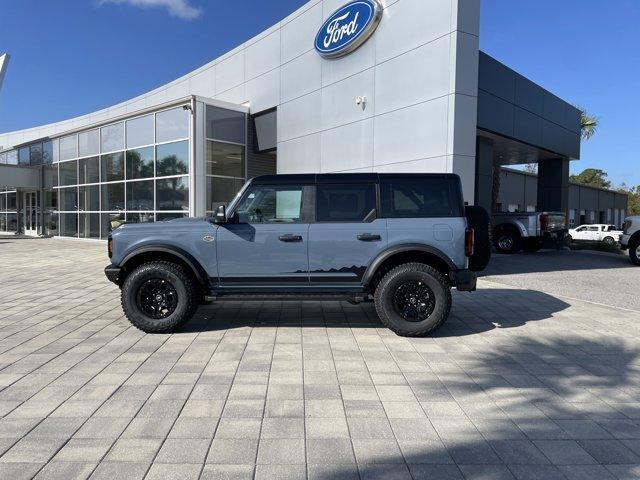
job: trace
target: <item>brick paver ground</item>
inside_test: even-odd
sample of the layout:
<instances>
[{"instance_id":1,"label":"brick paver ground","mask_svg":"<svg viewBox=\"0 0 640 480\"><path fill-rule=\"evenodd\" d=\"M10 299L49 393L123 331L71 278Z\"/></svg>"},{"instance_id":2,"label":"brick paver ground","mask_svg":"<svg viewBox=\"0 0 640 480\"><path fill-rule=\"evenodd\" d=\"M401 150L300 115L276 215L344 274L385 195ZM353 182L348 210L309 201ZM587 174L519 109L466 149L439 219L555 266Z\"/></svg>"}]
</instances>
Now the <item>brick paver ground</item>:
<instances>
[{"instance_id":1,"label":"brick paver ground","mask_svg":"<svg viewBox=\"0 0 640 480\"><path fill-rule=\"evenodd\" d=\"M58 240L18 240L0 239L0 478L5 479L198 479L488 479L599 480L640 478L640 313L555 297L541 292L513 288L483 281L475 294L455 294L452 318L434 338L403 339L379 326L373 307L334 302L291 302L233 303L204 307L183 331L170 335L146 335L131 327L121 312L118 291L101 273L106 261L104 244Z\"/></svg>"}]
</instances>

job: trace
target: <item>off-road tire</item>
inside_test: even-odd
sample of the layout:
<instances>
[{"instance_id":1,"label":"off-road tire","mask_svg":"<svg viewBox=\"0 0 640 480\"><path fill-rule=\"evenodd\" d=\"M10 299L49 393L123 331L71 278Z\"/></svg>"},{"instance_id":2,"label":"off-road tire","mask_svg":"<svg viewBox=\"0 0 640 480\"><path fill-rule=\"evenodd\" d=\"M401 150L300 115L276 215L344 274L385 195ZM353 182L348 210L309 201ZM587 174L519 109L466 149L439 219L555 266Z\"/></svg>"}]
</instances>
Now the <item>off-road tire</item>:
<instances>
[{"instance_id":1,"label":"off-road tire","mask_svg":"<svg viewBox=\"0 0 640 480\"><path fill-rule=\"evenodd\" d=\"M122 287L121 294L121 302L125 315L135 327L147 333L167 333L175 331L190 320L198 307L198 291L196 283L185 271L181 266L171 262L161 261L155 261L140 265L128 275ZM161 279L169 282L177 294L178 301L174 311L167 318L155 319L146 315L139 307L136 299L139 289L145 281L154 279Z\"/></svg>"},{"instance_id":2,"label":"off-road tire","mask_svg":"<svg viewBox=\"0 0 640 480\"><path fill-rule=\"evenodd\" d=\"M603 243L608 246L610 247L615 245L615 243L616 243L614 238L610 236L608 236L603 239Z\"/></svg>"},{"instance_id":3,"label":"off-road tire","mask_svg":"<svg viewBox=\"0 0 640 480\"><path fill-rule=\"evenodd\" d=\"M506 254L517 254L522 248L522 238L519 232L513 227L509 227L503 228L499 227L494 231L493 240L494 246L499 253ZM502 240L507 237L512 240L509 247L505 247Z\"/></svg>"},{"instance_id":4,"label":"off-road tire","mask_svg":"<svg viewBox=\"0 0 640 480\"><path fill-rule=\"evenodd\" d=\"M465 215L467 219L469 227L474 229L474 253L469 259L469 268L471 271L478 272L485 270L490 261L492 252L491 231L491 219L489 214L483 207L477 206L465 206Z\"/></svg>"},{"instance_id":5,"label":"off-road tire","mask_svg":"<svg viewBox=\"0 0 640 480\"><path fill-rule=\"evenodd\" d=\"M636 265L640 267L640 257L638 254L638 250L640 246L640 236L636 235L632 237L629 243L629 253L631 261Z\"/></svg>"},{"instance_id":6,"label":"off-road tire","mask_svg":"<svg viewBox=\"0 0 640 480\"><path fill-rule=\"evenodd\" d=\"M374 297L376 310L381 321L385 326L400 336L415 337L428 335L438 329L448 319L452 302L450 285L444 277L433 267L420 263L408 263L397 266L386 274L377 286ZM412 280L419 280L428 286L434 294L435 300L435 308L429 317L420 322L412 322L404 319L396 311L393 305L393 297L397 288L403 283Z\"/></svg>"}]
</instances>

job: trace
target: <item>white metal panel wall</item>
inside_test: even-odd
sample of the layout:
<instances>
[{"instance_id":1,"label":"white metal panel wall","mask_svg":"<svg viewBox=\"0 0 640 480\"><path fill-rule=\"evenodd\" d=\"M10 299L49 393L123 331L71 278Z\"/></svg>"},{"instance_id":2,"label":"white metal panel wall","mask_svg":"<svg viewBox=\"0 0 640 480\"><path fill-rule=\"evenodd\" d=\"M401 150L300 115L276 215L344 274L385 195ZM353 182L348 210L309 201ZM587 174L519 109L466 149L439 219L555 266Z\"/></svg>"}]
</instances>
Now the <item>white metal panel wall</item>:
<instances>
[{"instance_id":1,"label":"white metal panel wall","mask_svg":"<svg viewBox=\"0 0 640 480\"><path fill-rule=\"evenodd\" d=\"M355 171L387 171L454 172L462 175L467 201L474 199L478 66L479 0L382 0L384 7L383 19L374 35L358 50L340 59L328 60L317 55L312 44L322 22L349 0L312 0L271 28L203 67L165 86L112 108L60 123L0 136L0 145L11 145L75 128L108 118L117 112L129 112L133 105L143 108L191 93L236 103L249 103L253 113L278 106L278 169L279 173ZM365 109L355 103L358 96L366 97Z\"/></svg>"}]
</instances>

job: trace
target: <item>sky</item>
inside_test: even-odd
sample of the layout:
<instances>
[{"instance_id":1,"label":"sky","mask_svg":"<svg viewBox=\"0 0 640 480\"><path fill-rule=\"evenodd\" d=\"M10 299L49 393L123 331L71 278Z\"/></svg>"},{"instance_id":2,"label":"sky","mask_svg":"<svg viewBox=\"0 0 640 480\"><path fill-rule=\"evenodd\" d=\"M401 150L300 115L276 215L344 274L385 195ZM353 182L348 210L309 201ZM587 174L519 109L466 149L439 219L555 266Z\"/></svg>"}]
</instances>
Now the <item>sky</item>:
<instances>
[{"instance_id":1,"label":"sky","mask_svg":"<svg viewBox=\"0 0 640 480\"><path fill-rule=\"evenodd\" d=\"M0 53L9 52L12 56L0 95L0 133L67 119L113 105L162 85L205 64L277 22L303 4L303 0L0 0ZM595 137L583 143L580 161L572 162L572 174L587 168L602 168L614 183L640 184L640 120L640 54L638 36L640 21L640 0L539 0L535 2L520 0L481 0L481 49L562 98L585 109L599 118L600 127Z\"/></svg>"}]
</instances>

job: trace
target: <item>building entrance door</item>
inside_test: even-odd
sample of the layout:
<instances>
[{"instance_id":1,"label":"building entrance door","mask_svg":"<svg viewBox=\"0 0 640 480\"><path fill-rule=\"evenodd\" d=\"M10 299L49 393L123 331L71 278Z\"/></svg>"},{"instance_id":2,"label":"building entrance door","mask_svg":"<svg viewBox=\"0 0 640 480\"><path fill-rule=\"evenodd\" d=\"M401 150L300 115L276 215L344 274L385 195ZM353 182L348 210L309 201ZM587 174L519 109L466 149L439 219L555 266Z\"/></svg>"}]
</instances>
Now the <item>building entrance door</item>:
<instances>
[{"instance_id":1,"label":"building entrance door","mask_svg":"<svg viewBox=\"0 0 640 480\"><path fill-rule=\"evenodd\" d=\"M23 196L24 228L24 234L34 236L38 235L38 215L37 192L24 192Z\"/></svg>"}]
</instances>

